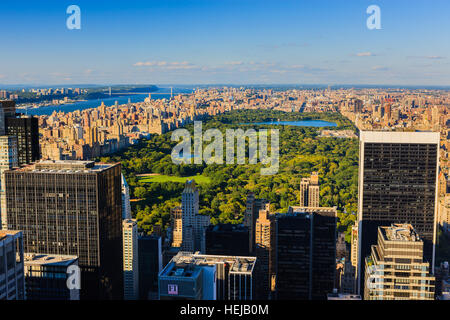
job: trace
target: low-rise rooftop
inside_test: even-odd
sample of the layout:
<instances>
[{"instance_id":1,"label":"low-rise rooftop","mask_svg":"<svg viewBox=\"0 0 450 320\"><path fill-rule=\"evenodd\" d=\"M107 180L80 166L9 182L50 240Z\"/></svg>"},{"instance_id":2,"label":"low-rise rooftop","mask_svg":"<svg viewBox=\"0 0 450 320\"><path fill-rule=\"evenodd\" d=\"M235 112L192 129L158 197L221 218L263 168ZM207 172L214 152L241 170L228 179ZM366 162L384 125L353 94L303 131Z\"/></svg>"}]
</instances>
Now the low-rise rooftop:
<instances>
[{"instance_id":1,"label":"low-rise rooftop","mask_svg":"<svg viewBox=\"0 0 450 320\"><path fill-rule=\"evenodd\" d=\"M63 266L67 266L71 264L79 258L73 255L54 255L50 254L28 253L24 253L24 261L25 265L47 265L51 264L53 265L58 264Z\"/></svg>"},{"instance_id":2,"label":"low-rise rooftop","mask_svg":"<svg viewBox=\"0 0 450 320\"><path fill-rule=\"evenodd\" d=\"M256 262L256 257L227 256L209 255L187 252L179 252L164 269L161 273L161 276L193 277L198 273L202 266L221 264L228 264L229 266L230 273L252 273Z\"/></svg>"},{"instance_id":3,"label":"low-rise rooftop","mask_svg":"<svg viewBox=\"0 0 450 320\"><path fill-rule=\"evenodd\" d=\"M7 237L8 236L13 236L18 234L22 232L23 231L17 230L0 230L0 240L1 240Z\"/></svg>"}]
</instances>

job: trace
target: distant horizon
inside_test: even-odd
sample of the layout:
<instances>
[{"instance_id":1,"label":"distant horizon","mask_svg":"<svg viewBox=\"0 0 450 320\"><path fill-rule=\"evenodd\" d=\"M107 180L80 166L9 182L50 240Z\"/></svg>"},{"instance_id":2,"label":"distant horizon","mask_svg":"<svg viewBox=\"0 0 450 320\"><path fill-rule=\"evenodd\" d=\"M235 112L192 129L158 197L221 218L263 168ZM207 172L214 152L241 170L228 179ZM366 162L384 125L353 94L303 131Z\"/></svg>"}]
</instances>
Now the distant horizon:
<instances>
[{"instance_id":1,"label":"distant horizon","mask_svg":"<svg viewBox=\"0 0 450 320\"><path fill-rule=\"evenodd\" d=\"M161 89L167 89L171 87L175 88L186 87L190 88L199 87L264 87L286 87L291 88L308 87L312 88L317 87L325 88L329 87L335 89L336 87L349 89L353 88L364 89L364 88L395 89L450 89L450 85L410 85L388 84L343 84L309 83L298 84L294 83L197 83L193 84L171 83L142 83L138 84L128 83L118 83L114 84L102 83L84 83L62 84L0 84L0 90L8 90L34 88L66 88L73 87L86 88L128 86L155 86Z\"/></svg>"}]
</instances>

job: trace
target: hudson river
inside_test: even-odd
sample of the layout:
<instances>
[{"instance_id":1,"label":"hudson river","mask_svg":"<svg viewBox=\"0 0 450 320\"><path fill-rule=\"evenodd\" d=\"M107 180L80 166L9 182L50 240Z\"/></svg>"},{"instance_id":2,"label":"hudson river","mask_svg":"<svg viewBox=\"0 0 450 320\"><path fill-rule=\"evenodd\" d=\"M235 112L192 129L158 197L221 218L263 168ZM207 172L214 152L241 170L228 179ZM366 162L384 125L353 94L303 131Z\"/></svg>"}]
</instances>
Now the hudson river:
<instances>
[{"instance_id":1,"label":"hudson river","mask_svg":"<svg viewBox=\"0 0 450 320\"><path fill-rule=\"evenodd\" d=\"M21 109L17 109L17 112L24 113L30 115L51 115L55 111L72 112L76 110L82 110L91 108L95 108L100 106L103 101L106 106L113 106L117 100L119 105L128 103L129 99L131 103L143 102L148 96L147 92L146 94L135 93L137 94L132 94L116 96L113 95L109 98L90 100L82 101L74 103L68 104L48 106L41 107L37 108ZM164 99L162 98L170 99L170 89L164 88L160 88L162 89L152 93L152 99ZM173 95L175 96L180 93L191 93L194 91L190 89L174 89Z\"/></svg>"}]
</instances>

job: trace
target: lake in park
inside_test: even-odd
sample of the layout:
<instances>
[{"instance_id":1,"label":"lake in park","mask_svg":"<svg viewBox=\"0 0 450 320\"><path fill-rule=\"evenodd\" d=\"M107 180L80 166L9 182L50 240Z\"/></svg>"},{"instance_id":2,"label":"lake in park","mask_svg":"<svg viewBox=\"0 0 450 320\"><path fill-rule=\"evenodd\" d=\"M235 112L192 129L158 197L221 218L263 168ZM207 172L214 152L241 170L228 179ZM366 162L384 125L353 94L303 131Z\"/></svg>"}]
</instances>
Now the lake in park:
<instances>
[{"instance_id":1,"label":"lake in park","mask_svg":"<svg viewBox=\"0 0 450 320\"><path fill-rule=\"evenodd\" d=\"M327 121L319 120L301 120L297 121L281 121L263 122L249 123L245 123L243 124L250 125L287 125L305 127L336 127L337 125L336 123Z\"/></svg>"}]
</instances>

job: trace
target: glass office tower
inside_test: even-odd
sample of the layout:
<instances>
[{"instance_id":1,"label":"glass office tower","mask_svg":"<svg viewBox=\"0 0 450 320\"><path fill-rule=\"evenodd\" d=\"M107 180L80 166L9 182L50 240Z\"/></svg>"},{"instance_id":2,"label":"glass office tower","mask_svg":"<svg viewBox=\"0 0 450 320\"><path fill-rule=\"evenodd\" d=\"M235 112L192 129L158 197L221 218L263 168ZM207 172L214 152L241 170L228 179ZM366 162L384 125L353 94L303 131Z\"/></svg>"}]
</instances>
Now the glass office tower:
<instances>
[{"instance_id":1,"label":"glass office tower","mask_svg":"<svg viewBox=\"0 0 450 320\"><path fill-rule=\"evenodd\" d=\"M370 253L370 246L377 244L377 234L379 226L389 226L393 223L407 223L413 225L424 241L424 259L434 265L434 245L436 240L437 192L437 180L439 157L439 133L431 132L360 132L360 150L358 212L359 235L358 242L358 285L359 292L363 292L364 260Z\"/></svg>"}]
</instances>

